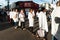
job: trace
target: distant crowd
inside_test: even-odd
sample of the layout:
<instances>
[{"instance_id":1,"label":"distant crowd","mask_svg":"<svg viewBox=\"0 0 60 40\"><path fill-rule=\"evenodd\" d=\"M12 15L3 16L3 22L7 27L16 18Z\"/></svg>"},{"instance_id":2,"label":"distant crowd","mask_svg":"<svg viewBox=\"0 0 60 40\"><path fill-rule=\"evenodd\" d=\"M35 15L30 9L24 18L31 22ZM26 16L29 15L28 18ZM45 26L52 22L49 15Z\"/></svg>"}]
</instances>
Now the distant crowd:
<instances>
[{"instance_id":1,"label":"distant crowd","mask_svg":"<svg viewBox=\"0 0 60 40\"><path fill-rule=\"evenodd\" d=\"M24 8L23 10L22 8L19 12L18 9L11 9L10 11L6 11L4 10L0 11L0 22L4 22L4 21L8 22L15 27L14 28L14 29L21 28L22 30L26 30L25 24L26 26L25 22L26 17L27 19L29 22L29 26L28 27L30 28L28 28L30 32L32 32L34 34L35 34L33 31L34 25L34 20L36 17L39 24L39 30L37 30L36 34L37 33L37 37L43 37L47 40L46 36L48 32L48 22L52 21L51 20L51 11L50 10L46 10L45 7L41 7L41 10L37 10L36 14L35 11L36 10L30 9L27 15L27 18L25 14Z\"/></svg>"}]
</instances>

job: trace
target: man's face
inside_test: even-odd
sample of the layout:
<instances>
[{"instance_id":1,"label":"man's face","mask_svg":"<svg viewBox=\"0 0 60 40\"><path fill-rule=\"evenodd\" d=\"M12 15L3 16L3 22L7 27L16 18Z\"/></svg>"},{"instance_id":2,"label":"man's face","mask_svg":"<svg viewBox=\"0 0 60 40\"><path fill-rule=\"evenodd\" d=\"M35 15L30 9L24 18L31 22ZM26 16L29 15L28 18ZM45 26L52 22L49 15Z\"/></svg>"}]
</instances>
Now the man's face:
<instances>
[{"instance_id":1,"label":"man's face","mask_svg":"<svg viewBox=\"0 0 60 40\"><path fill-rule=\"evenodd\" d=\"M46 10L48 9L44 9L44 12L48 11Z\"/></svg>"}]
</instances>

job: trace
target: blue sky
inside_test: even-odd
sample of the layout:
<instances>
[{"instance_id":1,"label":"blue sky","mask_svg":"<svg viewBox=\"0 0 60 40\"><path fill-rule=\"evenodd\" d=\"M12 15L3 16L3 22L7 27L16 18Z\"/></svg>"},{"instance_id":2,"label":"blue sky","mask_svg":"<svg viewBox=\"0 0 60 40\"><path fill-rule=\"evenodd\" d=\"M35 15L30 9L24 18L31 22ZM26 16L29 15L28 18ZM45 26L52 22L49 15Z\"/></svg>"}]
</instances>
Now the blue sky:
<instances>
[{"instance_id":1,"label":"blue sky","mask_svg":"<svg viewBox=\"0 0 60 40\"><path fill-rule=\"evenodd\" d=\"M35 2L39 4L41 3L49 2L50 4L51 0L33 0ZM50 2L49 1L50 1Z\"/></svg>"},{"instance_id":2,"label":"blue sky","mask_svg":"<svg viewBox=\"0 0 60 40\"><path fill-rule=\"evenodd\" d=\"M51 3L52 0L33 0L34 2L39 4L44 3ZM7 5L7 1L5 0L0 0L0 5ZM17 1L22 1L20 0L12 0L14 1L10 0L10 4ZM28 1L29 0L27 0L27 1ZM56 0L55 1L56 3Z\"/></svg>"}]
</instances>

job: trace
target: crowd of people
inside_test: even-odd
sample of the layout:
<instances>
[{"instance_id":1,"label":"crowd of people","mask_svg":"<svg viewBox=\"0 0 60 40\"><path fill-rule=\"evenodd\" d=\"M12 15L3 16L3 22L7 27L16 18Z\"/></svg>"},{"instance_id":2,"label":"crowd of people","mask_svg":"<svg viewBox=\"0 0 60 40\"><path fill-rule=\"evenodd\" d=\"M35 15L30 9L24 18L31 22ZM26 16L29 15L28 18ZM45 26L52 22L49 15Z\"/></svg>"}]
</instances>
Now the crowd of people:
<instances>
[{"instance_id":1,"label":"crowd of people","mask_svg":"<svg viewBox=\"0 0 60 40\"><path fill-rule=\"evenodd\" d=\"M14 29L21 28L22 30L26 30L26 26L24 25L26 25L25 21L26 23L25 19L27 18L27 19L29 23L29 24L28 28L31 33L34 34L33 30L34 26L34 21L35 17L37 17L38 25L39 23L39 28L36 33L37 33L37 37L43 37L44 39L42 40L47 40L47 37L46 37L49 31L48 25L49 27L48 22L49 20L51 23L51 30L52 40L60 40L60 27L59 29L60 23L60 11L59 13L60 9L60 1L59 1L56 3L56 7L52 12L45 9L45 7L41 7L41 10L37 10L36 15L35 12L33 9L30 9L27 15L29 16L26 17L24 10L25 9L21 9L19 12L17 9L12 9L11 11L7 12L8 13L4 16L8 15L8 19L10 23L14 25Z\"/></svg>"},{"instance_id":2,"label":"crowd of people","mask_svg":"<svg viewBox=\"0 0 60 40\"><path fill-rule=\"evenodd\" d=\"M35 33L37 33L37 35L38 38L42 37L46 39L47 40L46 36L48 32L48 23L46 22L50 21L50 15L47 14L51 14L49 12L47 13L48 10L45 9L45 7L41 7L41 10L37 10L36 14L35 11L32 9L30 9L27 15L27 18L25 14L25 13L24 9L22 9L18 11L18 9L11 9L10 11L6 11L4 10L0 12L0 21L7 21L12 25L14 26L14 29L21 28L22 30L26 30L27 29L25 25L27 25L24 23L26 23L25 19L26 21L26 17L27 19L29 23L28 30L34 35L36 35ZM39 30L38 28L37 32L33 32L34 24L34 20L36 17L39 25Z\"/></svg>"},{"instance_id":3,"label":"crowd of people","mask_svg":"<svg viewBox=\"0 0 60 40\"><path fill-rule=\"evenodd\" d=\"M34 19L36 15L37 18L37 20L39 24L39 29L37 31L37 35L38 33L37 37L42 37L46 39L47 40L46 37L46 36L48 32L48 26L46 13L47 9L46 11L45 7L42 7L40 11L39 9L36 13L35 15L35 13L33 9L30 9L29 14L28 12L28 17L27 17L29 24L28 28L31 33L34 34L33 30L34 26ZM25 18L25 13L23 9L21 9L18 13L18 10L16 9L14 9L10 11L9 14L10 19L10 23L14 25L14 29L21 28L22 30L26 30L25 24L25 20L26 16Z\"/></svg>"}]
</instances>

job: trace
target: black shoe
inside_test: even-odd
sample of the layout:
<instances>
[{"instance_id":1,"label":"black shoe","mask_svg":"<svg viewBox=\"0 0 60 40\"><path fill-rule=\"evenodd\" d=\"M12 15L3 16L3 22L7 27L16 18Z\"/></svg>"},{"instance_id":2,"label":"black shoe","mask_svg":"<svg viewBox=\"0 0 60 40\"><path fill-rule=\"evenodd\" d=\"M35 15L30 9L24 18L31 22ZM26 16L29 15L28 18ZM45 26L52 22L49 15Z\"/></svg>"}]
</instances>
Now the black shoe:
<instances>
[{"instance_id":1,"label":"black shoe","mask_svg":"<svg viewBox=\"0 0 60 40\"><path fill-rule=\"evenodd\" d=\"M21 26L18 26L18 28L21 28Z\"/></svg>"}]
</instances>

